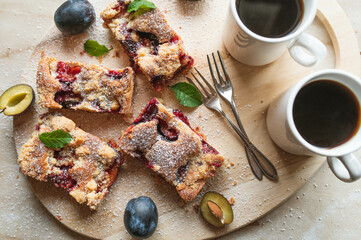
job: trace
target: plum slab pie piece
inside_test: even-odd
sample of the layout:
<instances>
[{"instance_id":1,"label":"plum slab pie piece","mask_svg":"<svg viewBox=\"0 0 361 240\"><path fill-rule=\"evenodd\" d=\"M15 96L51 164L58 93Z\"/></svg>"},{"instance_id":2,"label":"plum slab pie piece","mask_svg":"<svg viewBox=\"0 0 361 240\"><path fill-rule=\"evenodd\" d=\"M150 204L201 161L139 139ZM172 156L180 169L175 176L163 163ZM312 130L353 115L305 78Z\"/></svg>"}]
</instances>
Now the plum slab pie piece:
<instances>
[{"instance_id":1,"label":"plum slab pie piece","mask_svg":"<svg viewBox=\"0 0 361 240\"><path fill-rule=\"evenodd\" d=\"M47 114L40 117L35 132L33 132L31 139L24 144L18 159L20 165L20 169L24 174L41 181L51 181L58 187L62 187L73 197L80 203L86 203L94 211L107 194L117 175L119 167L123 162L123 156L114 148L99 138L84 131L77 127L73 121L63 116L51 114ZM70 134L72 138L70 142L62 148L56 149L49 148L40 140L39 136L43 133L50 132L60 130Z\"/></svg>"},{"instance_id":2,"label":"plum slab pie piece","mask_svg":"<svg viewBox=\"0 0 361 240\"><path fill-rule=\"evenodd\" d=\"M127 11L129 4L133 1L127 0L118 0L110 4L101 14L105 27L110 29L116 40L120 42L123 47L126 51L135 70L141 70L146 76L157 91L161 91L167 81L171 80L178 74L190 68L193 64L193 59L185 50L181 39L168 24L164 16L158 8L156 8L139 15Z\"/></svg>"},{"instance_id":3,"label":"plum slab pie piece","mask_svg":"<svg viewBox=\"0 0 361 240\"><path fill-rule=\"evenodd\" d=\"M188 202L194 198L202 188L208 178L214 176L217 169L222 165L224 158L220 155L218 151L207 143L204 136L191 128L187 118L183 113L178 110L174 110L168 109L155 98L150 101L141 114L119 139L117 143L120 149L126 153L134 157L145 161L146 165L154 171L162 176L175 187L181 198Z\"/></svg>"},{"instance_id":4,"label":"plum slab pie piece","mask_svg":"<svg viewBox=\"0 0 361 240\"><path fill-rule=\"evenodd\" d=\"M122 69L110 69L94 65L75 62L67 62L59 61L54 58L45 57L39 63L37 75L37 91L39 95L39 103L42 107L55 108L59 109L64 108L78 110L83 110L93 112L109 112L125 114L130 112L133 90L133 81L134 77L133 70L129 67Z\"/></svg>"}]
</instances>

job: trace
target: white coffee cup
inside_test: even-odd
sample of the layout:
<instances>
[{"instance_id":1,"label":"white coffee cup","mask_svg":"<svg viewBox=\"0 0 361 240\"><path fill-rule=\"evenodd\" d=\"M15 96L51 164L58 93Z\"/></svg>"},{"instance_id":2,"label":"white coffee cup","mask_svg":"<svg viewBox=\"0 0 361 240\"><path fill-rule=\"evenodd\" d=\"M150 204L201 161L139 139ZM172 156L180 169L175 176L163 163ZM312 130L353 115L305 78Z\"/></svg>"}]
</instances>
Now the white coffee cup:
<instances>
[{"instance_id":1,"label":"white coffee cup","mask_svg":"<svg viewBox=\"0 0 361 240\"><path fill-rule=\"evenodd\" d=\"M270 38L261 36L249 30L241 20L237 12L237 5L240 0L231 0L230 9L230 13L228 14L223 35L223 40L226 48L231 55L237 60L242 63L253 66L258 66L265 65L274 61L278 58L288 49L290 54L295 61L304 66L308 67L316 65L324 59L327 54L326 46L320 41L314 37L303 32L313 23L317 10L317 0L303 0L304 10L302 19L298 27L290 33L282 37L276 38Z\"/></svg>"},{"instance_id":2,"label":"white coffee cup","mask_svg":"<svg viewBox=\"0 0 361 240\"><path fill-rule=\"evenodd\" d=\"M333 70L324 70L311 74L300 81L272 102L268 108L267 117L267 125L268 131L273 141L281 148L285 151L298 155L318 155L327 156L329 166L335 175L341 180L347 182L355 181L361 177L361 163L353 154L357 149L361 148L361 129L359 127L354 135L344 143L335 147L329 148L323 148L315 146L309 143L301 136L296 127L293 117L293 109L294 101L299 91L307 84L314 81L324 79L332 80L342 84L352 91L357 99L359 104L361 103L361 80L357 77L347 72L339 70Z\"/></svg>"}]
</instances>

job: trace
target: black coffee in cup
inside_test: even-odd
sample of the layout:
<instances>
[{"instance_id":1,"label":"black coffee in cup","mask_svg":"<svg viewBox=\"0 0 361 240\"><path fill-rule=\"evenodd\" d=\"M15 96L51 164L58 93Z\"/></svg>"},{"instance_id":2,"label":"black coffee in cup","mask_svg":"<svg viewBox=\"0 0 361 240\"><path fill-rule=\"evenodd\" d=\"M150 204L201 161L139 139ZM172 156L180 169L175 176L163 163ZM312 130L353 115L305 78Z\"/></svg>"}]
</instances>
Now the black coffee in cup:
<instances>
[{"instance_id":1,"label":"black coffee in cup","mask_svg":"<svg viewBox=\"0 0 361 240\"><path fill-rule=\"evenodd\" d=\"M287 35L296 29L302 20L304 9L303 0L238 0L237 8L238 14L241 20L248 29L260 36L271 38L279 38Z\"/></svg>"},{"instance_id":2,"label":"black coffee in cup","mask_svg":"<svg viewBox=\"0 0 361 240\"><path fill-rule=\"evenodd\" d=\"M342 144L349 140L358 131L360 124L360 105L354 93L347 87L342 84L331 80L316 80L304 86L298 93L295 99L293 107L293 119L297 130L304 139L311 144L318 147L332 148Z\"/></svg>"}]
</instances>

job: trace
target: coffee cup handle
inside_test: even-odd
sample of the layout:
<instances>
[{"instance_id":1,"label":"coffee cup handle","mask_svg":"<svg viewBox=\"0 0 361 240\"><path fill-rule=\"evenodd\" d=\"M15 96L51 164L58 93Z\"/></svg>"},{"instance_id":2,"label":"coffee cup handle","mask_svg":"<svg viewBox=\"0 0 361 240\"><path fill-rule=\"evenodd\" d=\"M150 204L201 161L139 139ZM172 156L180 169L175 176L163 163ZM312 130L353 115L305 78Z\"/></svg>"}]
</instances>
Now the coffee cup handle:
<instances>
[{"instance_id":1,"label":"coffee cup handle","mask_svg":"<svg viewBox=\"0 0 361 240\"><path fill-rule=\"evenodd\" d=\"M288 47L291 57L297 62L302 65L306 67L310 67L316 65L320 62L325 58L327 54L327 50L325 46L321 41L314 37L306 33L302 33L299 37L290 43Z\"/></svg>"},{"instance_id":2,"label":"coffee cup handle","mask_svg":"<svg viewBox=\"0 0 361 240\"><path fill-rule=\"evenodd\" d=\"M345 182L351 182L355 181L361 177L361 164L354 154L353 155L352 153L347 155L338 157L327 157L327 161L329 166L336 177Z\"/></svg>"}]
</instances>

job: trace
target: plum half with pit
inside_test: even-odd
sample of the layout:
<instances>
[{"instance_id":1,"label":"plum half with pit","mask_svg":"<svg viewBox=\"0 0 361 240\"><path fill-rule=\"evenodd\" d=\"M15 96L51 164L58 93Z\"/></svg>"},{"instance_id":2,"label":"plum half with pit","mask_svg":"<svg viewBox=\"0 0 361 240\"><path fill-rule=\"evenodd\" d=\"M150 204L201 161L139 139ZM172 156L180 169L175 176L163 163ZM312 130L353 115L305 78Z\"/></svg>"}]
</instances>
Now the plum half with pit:
<instances>
[{"instance_id":1,"label":"plum half with pit","mask_svg":"<svg viewBox=\"0 0 361 240\"><path fill-rule=\"evenodd\" d=\"M158 220L158 212L157 208L155 204L151 198L144 196L132 199L127 203L126 208L124 214L124 224L126 228L130 235L136 238L140 238L142 239L150 237L154 232L157 226Z\"/></svg>"},{"instance_id":2,"label":"plum half with pit","mask_svg":"<svg viewBox=\"0 0 361 240\"><path fill-rule=\"evenodd\" d=\"M19 114L23 112L30 106L33 101L34 97L34 92L31 86L24 84L20 84L12 87L8 89L1 95L0 100L0 108L3 113L8 116L11 116Z\"/></svg>"},{"instance_id":3,"label":"plum half with pit","mask_svg":"<svg viewBox=\"0 0 361 240\"><path fill-rule=\"evenodd\" d=\"M92 25L95 20L95 11L91 3L86 0L68 0L59 7L56 11L54 16L54 20L57 27L61 32L67 35L76 35L81 33L85 31Z\"/></svg>"},{"instance_id":4,"label":"plum half with pit","mask_svg":"<svg viewBox=\"0 0 361 240\"><path fill-rule=\"evenodd\" d=\"M206 221L214 226L219 228L223 227L227 224L228 224L232 223L233 219L233 211L231 206L227 199L222 195L216 192L212 192L210 191L205 194L201 202L201 207L200 205L201 212Z\"/></svg>"}]
</instances>

